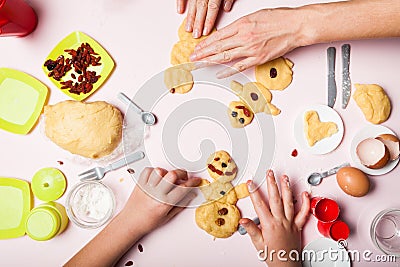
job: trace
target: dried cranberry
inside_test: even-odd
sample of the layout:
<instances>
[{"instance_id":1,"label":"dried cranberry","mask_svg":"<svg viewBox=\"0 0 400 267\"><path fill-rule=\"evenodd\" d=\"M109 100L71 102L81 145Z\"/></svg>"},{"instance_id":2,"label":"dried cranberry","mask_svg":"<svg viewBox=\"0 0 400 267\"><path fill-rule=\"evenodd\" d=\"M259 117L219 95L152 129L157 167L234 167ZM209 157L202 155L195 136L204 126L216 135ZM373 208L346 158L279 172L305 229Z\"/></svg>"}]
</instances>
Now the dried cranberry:
<instances>
[{"instance_id":1,"label":"dried cranberry","mask_svg":"<svg viewBox=\"0 0 400 267\"><path fill-rule=\"evenodd\" d=\"M217 169L216 167L211 164L208 164L208 168L213 172L217 173L219 175L223 175L223 172L222 171Z\"/></svg>"},{"instance_id":2,"label":"dried cranberry","mask_svg":"<svg viewBox=\"0 0 400 267\"><path fill-rule=\"evenodd\" d=\"M297 157L298 155L298 151L295 149L294 149L291 154L292 157Z\"/></svg>"},{"instance_id":3,"label":"dried cranberry","mask_svg":"<svg viewBox=\"0 0 400 267\"><path fill-rule=\"evenodd\" d=\"M126 170L129 172L127 173L133 174L136 172L132 169L130 168Z\"/></svg>"},{"instance_id":4,"label":"dried cranberry","mask_svg":"<svg viewBox=\"0 0 400 267\"><path fill-rule=\"evenodd\" d=\"M219 161L220 159L221 158L218 157L214 158L214 161Z\"/></svg>"},{"instance_id":5,"label":"dried cranberry","mask_svg":"<svg viewBox=\"0 0 400 267\"><path fill-rule=\"evenodd\" d=\"M227 208L223 208L219 210L218 211L219 216L220 215L224 215L228 214L228 209Z\"/></svg>"},{"instance_id":6,"label":"dried cranberry","mask_svg":"<svg viewBox=\"0 0 400 267\"><path fill-rule=\"evenodd\" d=\"M217 226L221 226L225 224L225 220L222 218L218 218L215 222Z\"/></svg>"},{"instance_id":7,"label":"dried cranberry","mask_svg":"<svg viewBox=\"0 0 400 267\"><path fill-rule=\"evenodd\" d=\"M142 244L138 244L138 248L139 252L143 253L141 252L143 252L143 248Z\"/></svg>"},{"instance_id":8,"label":"dried cranberry","mask_svg":"<svg viewBox=\"0 0 400 267\"><path fill-rule=\"evenodd\" d=\"M125 266L133 266L134 265L133 261L129 261L125 263Z\"/></svg>"},{"instance_id":9,"label":"dried cranberry","mask_svg":"<svg viewBox=\"0 0 400 267\"><path fill-rule=\"evenodd\" d=\"M276 78L277 76L277 70L275 68L271 68L270 71L270 77L272 78Z\"/></svg>"}]
</instances>

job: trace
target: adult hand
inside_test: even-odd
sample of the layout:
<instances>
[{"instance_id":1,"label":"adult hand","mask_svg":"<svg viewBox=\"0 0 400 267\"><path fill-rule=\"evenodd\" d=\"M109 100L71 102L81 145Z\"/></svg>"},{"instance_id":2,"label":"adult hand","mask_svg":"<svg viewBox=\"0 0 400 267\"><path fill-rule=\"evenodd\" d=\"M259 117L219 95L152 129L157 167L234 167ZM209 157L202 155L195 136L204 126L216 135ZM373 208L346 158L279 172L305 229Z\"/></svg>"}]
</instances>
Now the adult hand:
<instances>
[{"instance_id":1,"label":"adult hand","mask_svg":"<svg viewBox=\"0 0 400 267\"><path fill-rule=\"evenodd\" d=\"M269 205L264 201L258 189L255 190L254 184L250 181L248 183L251 199L256 212L260 220L261 230L252 220L245 218L241 219L240 223L247 231L251 239L253 244L258 251L261 258L265 258L269 267L278 266L282 266L283 262L287 266L301 266L301 261L294 261L290 259L290 252L296 250L301 256L300 238L301 230L305 223L309 215L310 203L309 197L307 192L303 192L302 197L302 205L300 211L295 215L292 192L290 188L289 179L286 175L283 175L280 180L282 194L280 195L273 172L270 169L267 174L268 201ZM288 261L285 262L277 257L279 250L283 250L286 254L280 256ZM275 253L271 260L270 252L275 249Z\"/></svg>"},{"instance_id":2,"label":"adult hand","mask_svg":"<svg viewBox=\"0 0 400 267\"><path fill-rule=\"evenodd\" d=\"M210 33L214 26L217 16L222 4L224 12L228 12L231 10L234 0L177 0L177 12L181 14L187 9L186 31L191 32L193 31L193 37L198 39L202 35L207 35Z\"/></svg>"},{"instance_id":3,"label":"adult hand","mask_svg":"<svg viewBox=\"0 0 400 267\"><path fill-rule=\"evenodd\" d=\"M143 227L142 232L145 234L164 224L186 207L189 203L197 194L191 190L201 182L201 178L194 178L188 179L187 172L182 170L167 171L161 168L145 168L141 174L138 181L138 185L134 189L127 203L122 212L133 218L137 215L142 222L139 227Z\"/></svg>"},{"instance_id":4,"label":"adult hand","mask_svg":"<svg viewBox=\"0 0 400 267\"><path fill-rule=\"evenodd\" d=\"M261 64L283 55L297 47L305 45L302 29L303 28L302 17L297 9L281 8L276 9L264 9L240 18L231 24L213 33L206 39L198 44L190 58L193 61L205 61L213 63L226 63L237 59L241 59L230 68L225 69L216 74L218 78L224 78L245 70L253 66Z\"/></svg>"}]
</instances>

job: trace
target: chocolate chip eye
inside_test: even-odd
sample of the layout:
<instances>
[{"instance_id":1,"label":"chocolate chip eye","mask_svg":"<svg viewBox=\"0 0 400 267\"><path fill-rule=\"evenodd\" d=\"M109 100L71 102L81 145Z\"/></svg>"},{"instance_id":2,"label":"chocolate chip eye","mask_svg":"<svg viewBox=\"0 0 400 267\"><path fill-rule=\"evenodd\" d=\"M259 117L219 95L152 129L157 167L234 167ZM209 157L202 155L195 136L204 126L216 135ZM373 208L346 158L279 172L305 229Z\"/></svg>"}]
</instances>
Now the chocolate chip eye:
<instances>
[{"instance_id":1,"label":"chocolate chip eye","mask_svg":"<svg viewBox=\"0 0 400 267\"><path fill-rule=\"evenodd\" d=\"M244 118L240 118L239 121L241 124L244 124L245 121Z\"/></svg>"},{"instance_id":2,"label":"chocolate chip eye","mask_svg":"<svg viewBox=\"0 0 400 267\"><path fill-rule=\"evenodd\" d=\"M221 226L225 224L225 220L222 218L218 218L215 222L217 226Z\"/></svg>"},{"instance_id":3,"label":"chocolate chip eye","mask_svg":"<svg viewBox=\"0 0 400 267\"><path fill-rule=\"evenodd\" d=\"M227 208L223 208L219 210L218 209L218 214L221 215L227 215L228 213L228 209Z\"/></svg>"},{"instance_id":4,"label":"chocolate chip eye","mask_svg":"<svg viewBox=\"0 0 400 267\"><path fill-rule=\"evenodd\" d=\"M224 191L220 191L221 196L222 195L225 195L226 192Z\"/></svg>"},{"instance_id":5,"label":"chocolate chip eye","mask_svg":"<svg viewBox=\"0 0 400 267\"><path fill-rule=\"evenodd\" d=\"M225 167L226 169L227 165L226 163L222 163L221 165L224 169Z\"/></svg>"},{"instance_id":6,"label":"chocolate chip eye","mask_svg":"<svg viewBox=\"0 0 400 267\"><path fill-rule=\"evenodd\" d=\"M232 111L231 116L233 117L237 117L238 113L234 111Z\"/></svg>"},{"instance_id":7,"label":"chocolate chip eye","mask_svg":"<svg viewBox=\"0 0 400 267\"><path fill-rule=\"evenodd\" d=\"M251 93L250 96L253 101L257 101L258 99L258 95L255 93Z\"/></svg>"},{"instance_id":8,"label":"chocolate chip eye","mask_svg":"<svg viewBox=\"0 0 400 267\"><path fill-rule=\"evenodd\" d=\"M272 78L276 78L277 76L277 70L275 68L271 68L270 71L270 77Z\"/></svg>"},{"instance_id":9,"label":"chocolate chip eye","mask_svg":"<svg viewBox=\"0 0 400 267\"><path fill-rule=\"evenodd\" d=\"M218 157L214 158L214 161L219 161L220 159L221 158Z\"/></svg>"}]
</instances>

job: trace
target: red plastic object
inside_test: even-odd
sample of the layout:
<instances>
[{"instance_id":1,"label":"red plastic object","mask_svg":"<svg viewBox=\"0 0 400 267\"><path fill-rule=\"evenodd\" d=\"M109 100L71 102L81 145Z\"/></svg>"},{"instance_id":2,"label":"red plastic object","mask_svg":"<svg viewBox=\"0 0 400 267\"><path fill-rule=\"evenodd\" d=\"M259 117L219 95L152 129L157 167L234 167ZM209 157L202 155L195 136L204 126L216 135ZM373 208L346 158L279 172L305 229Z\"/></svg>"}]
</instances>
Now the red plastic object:
<instances>
[{"instance_id":1,"label":"red plastic object","mask_svg":"<svg viewBox=\"0 0 400 267\"><path fill-rule=\"evenodd\" d=\"M35 28L37 24L37 17L34 11L25 1L21 0L0 0L0 37L7 36L25 36L32 32Z\"/></svg>"},{"instance_id":2,"label":"red plastic object","mask_svg":"<svg viewBox=\"0 0 400 267\"><path fill-rule=\"evenodd\" d=\"M338 220L337 221L326 223L319 221L318 222L317 226L318 230L323 236L331 238L336 241L340 240L344 240L347 239L350 234L350 230L348 226L345 222Z\"/></svg>"},{"instance_id":3,"label":"red plastic object","mask_svg":"<svg viewBox=\"0 0 400 267\"><path fill-rule=\"evenodd\" d=\"M335 221L338 218L340 211L338 204L333 200L331 199L319 197L315 197L311 199L311 211L314 216L320 221L327 223Z\"/></svg>"}]
</instances>

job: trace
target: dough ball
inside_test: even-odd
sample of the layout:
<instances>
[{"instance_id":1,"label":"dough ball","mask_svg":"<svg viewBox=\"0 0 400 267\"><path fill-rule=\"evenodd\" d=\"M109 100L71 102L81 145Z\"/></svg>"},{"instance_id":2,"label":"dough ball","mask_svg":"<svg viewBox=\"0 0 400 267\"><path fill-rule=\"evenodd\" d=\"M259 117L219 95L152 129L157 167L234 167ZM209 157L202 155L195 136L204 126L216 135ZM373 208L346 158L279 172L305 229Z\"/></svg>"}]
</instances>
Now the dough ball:
<instances>
[{"instance_id":1,"label":"dough ball","mask_svg":"<svg viewBox=\"0 0 400 267\"><path fill-rule=\"evenodd\" d=\"M60 147L74 154L80 155L89 158L100 158L112 153L116 147L120 144L122 137L123 116L119 110L113 106L103 101L98 101L90 103L84 103L76 101L69 100L53 105L49 105L44 108L45 122L45 135Z\"/></svg>"}]
</instances>

